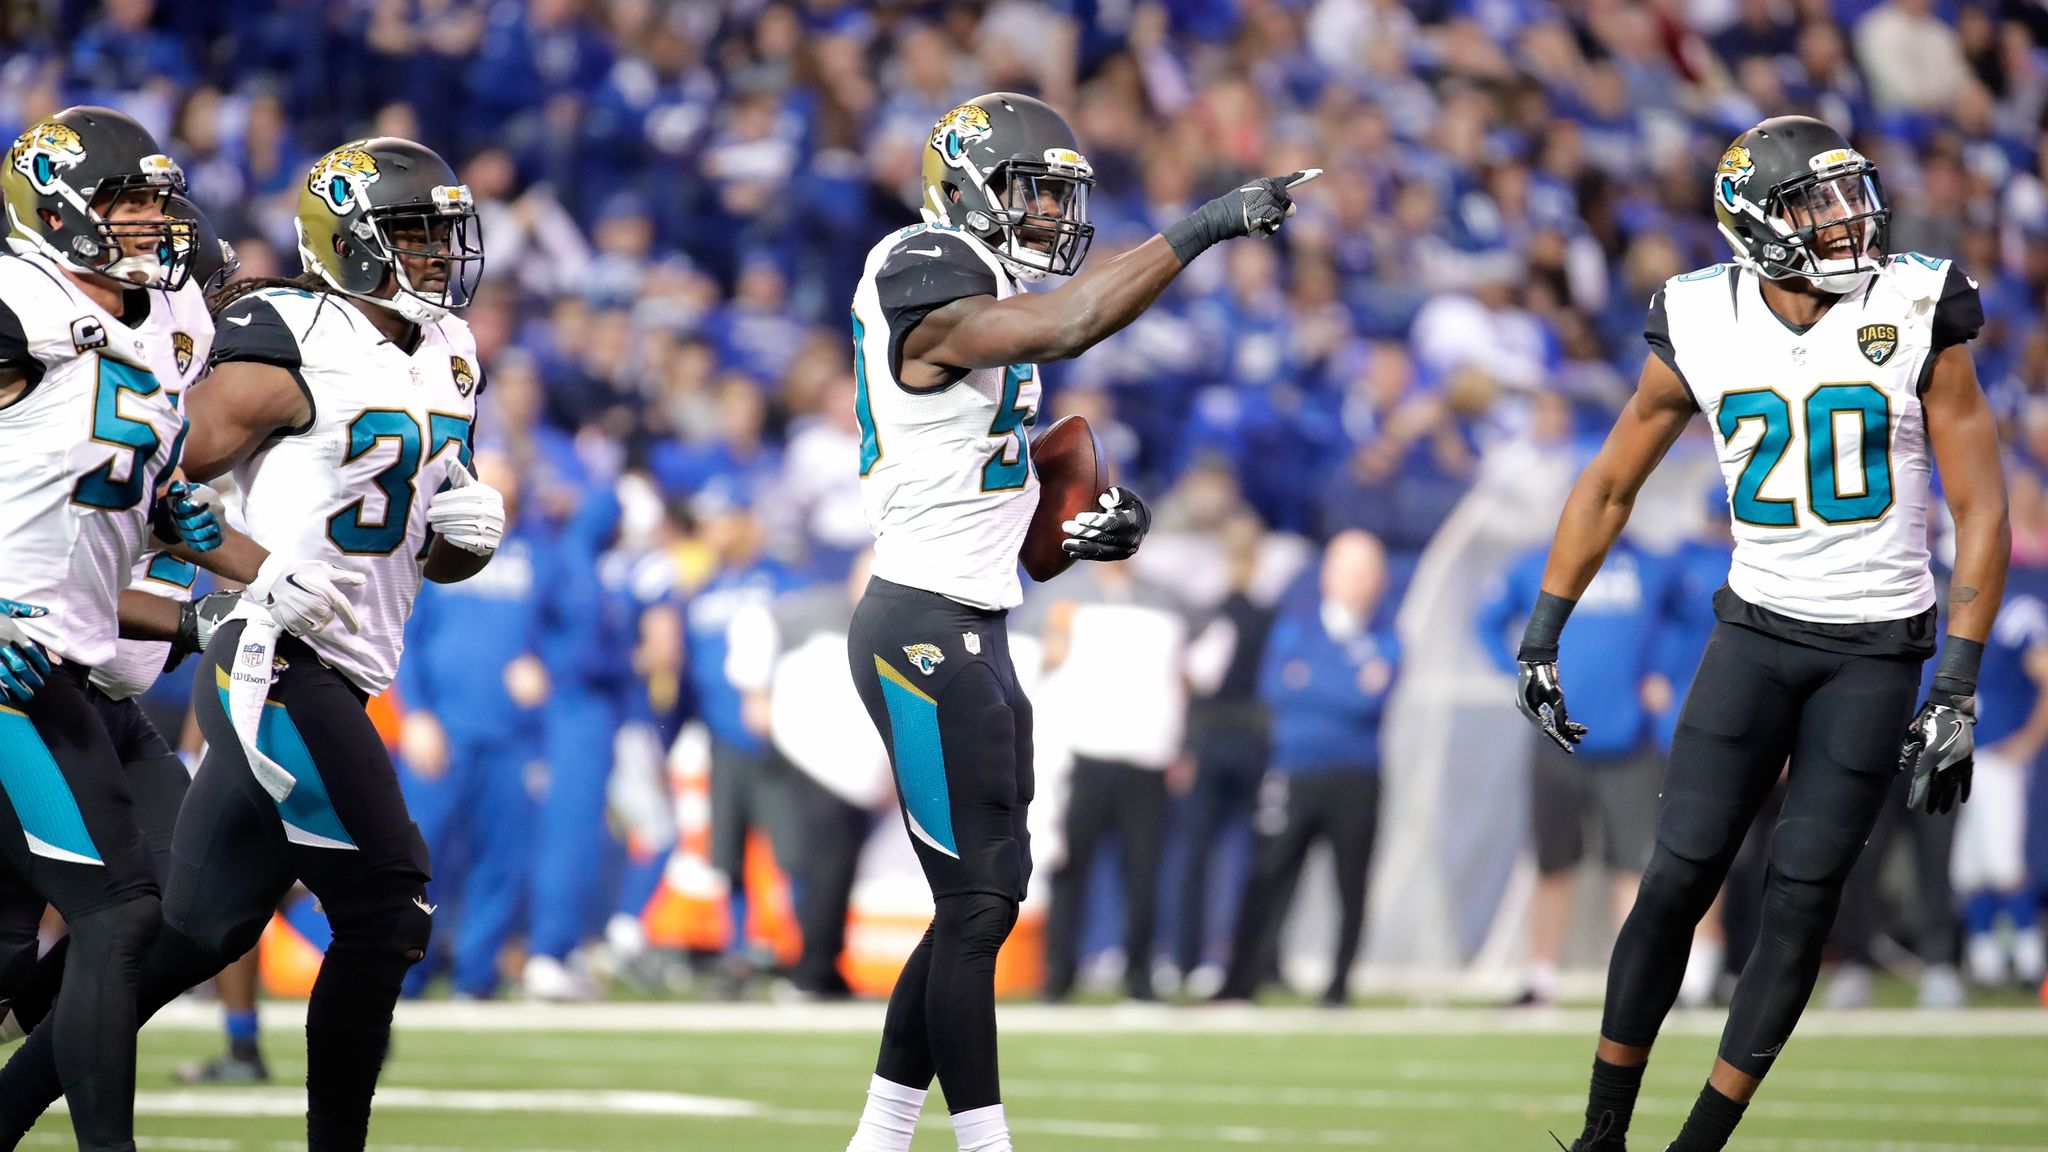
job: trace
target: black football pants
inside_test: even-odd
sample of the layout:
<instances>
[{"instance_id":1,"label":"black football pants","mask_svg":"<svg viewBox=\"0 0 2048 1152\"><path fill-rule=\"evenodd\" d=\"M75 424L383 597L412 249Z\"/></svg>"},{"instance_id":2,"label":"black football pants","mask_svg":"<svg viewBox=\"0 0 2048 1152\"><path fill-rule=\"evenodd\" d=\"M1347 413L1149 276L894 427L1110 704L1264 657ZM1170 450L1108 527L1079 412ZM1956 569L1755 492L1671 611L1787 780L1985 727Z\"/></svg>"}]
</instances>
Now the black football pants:
<instances>
[{"instance_id":1,"label":"black football pants","mask_svg":"<svg viewBox=\"0 0 2048 1152\"><path fill-rule=\"evenodd\" d=\"M1623 1045L1649 1045L1676 998L1695 927L1710 905L1765 798L1790 758L1789 781L1770 843L1757 939L1737 986L1720 1049L1721 1058L1748 1075L1763 1077L1786 1041L1810 996L1845 882L1891 790L1899 751L1918 691L1920 660L1826 652L1724 622L1716 626L1681 714L1665 775L1655 850L1610 962L1602 1035Z\"/></svg>"}]
</instances>

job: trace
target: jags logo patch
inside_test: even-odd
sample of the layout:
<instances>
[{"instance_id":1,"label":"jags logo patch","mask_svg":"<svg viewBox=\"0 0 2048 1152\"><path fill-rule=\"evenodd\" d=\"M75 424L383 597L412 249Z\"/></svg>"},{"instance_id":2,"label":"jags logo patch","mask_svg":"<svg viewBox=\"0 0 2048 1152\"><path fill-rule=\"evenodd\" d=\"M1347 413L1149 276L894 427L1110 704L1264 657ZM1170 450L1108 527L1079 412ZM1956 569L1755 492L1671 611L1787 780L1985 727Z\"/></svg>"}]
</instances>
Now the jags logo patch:
<instances>
[{"instance_id":1,"label":"jags logo patch","mask_svg":"<svg viewBox=\"0 0 2048 1152\"><path fill-rule=\"evenodd\" d=\"M1868 360L1876 365L1884 365L1895 352L1898 340L1897 326L1890 324L1867 324L1857 330L1857 340L1859 349Z\"/></svg>"},{"instance_id":2,"label":"jags logo patch","mask_svg":"<svg viewBox=\"0 0 2048 1152\"><path fill-rule=\"evenodd\" d=\"M54 120L46 120L36 124L17 137L8 154L9 166L23 174L37 191L47 193L54 189L58 173L77 166L86 159L86 152L76 130Z\"/></svg>"},{"instance_id":3,"label":"jags logo patch","mask_svg":"<svg viewBox=\"0 0 2048 1152\"><path fill-rule=\"evenodd\" d=\"M943 652L935 645L928 643L919 643L905 646L903 650L908 660L923 674L927 676L933 674L937 667L945 658Z\"/></svg>"},{"instance_id":4,"label":"jags logo patch","mask_svg":"<svg viewBox=\"0 0 2048 1152\"><path fill-rule=\"evenodd\" d=\"M194 358L195 344L192 336L184 332L173 332L172 339L174 358L180 376L188 371Z\"/></svg>"},{"instance_id":5,"label":"jags logo patch","mask_svg":"<svg viewBox=\"0 0 2048 1152\"><path fill-rule=\"evenodd\" d=\"M1730 146L1720 159L1715 176L1715 187L1717 198L1725 205L1733 207L1739 198L1742 190L1754 175L1754 165L1747 146L1737 143Z\"/></svg>"},{"instance_id":6,"label":"jags logo patch","mask_svg":"<svg viewBox=\"0 0 2048 1152\"><path fill-rule=\"evenodd\" d=\"M974 104L963 104L949 111L935 126L929 146L940 153L948 164L960 165L968 147L988 137L991 132L990 116L986 110Z\"/></svg>"},{"instance_id":7,"label":"jags logo patch","mask_svg":"<svg viewBox=\"0 0 2048 1152\"><path fill-rule=\"evenodd\" d=\"M347 215L354 211L359 193L379 179L379 167L374 157L360 147L361 140L338 147L324 156L313 166L308 179L308 188L337 215Z\"/></svg>"},{"instance_id":8,"label":"jags logo patch","mask_svg":"<svg viewBox=\"0 0 2048 1152\"><path fill-rule=\"evenodd\" d=\"M475 378L472 370L466 359L460 356L451 356L450 364L453 381L460 395L466 399L471 395L475 387Z\"/></svg>"}]
</instances>

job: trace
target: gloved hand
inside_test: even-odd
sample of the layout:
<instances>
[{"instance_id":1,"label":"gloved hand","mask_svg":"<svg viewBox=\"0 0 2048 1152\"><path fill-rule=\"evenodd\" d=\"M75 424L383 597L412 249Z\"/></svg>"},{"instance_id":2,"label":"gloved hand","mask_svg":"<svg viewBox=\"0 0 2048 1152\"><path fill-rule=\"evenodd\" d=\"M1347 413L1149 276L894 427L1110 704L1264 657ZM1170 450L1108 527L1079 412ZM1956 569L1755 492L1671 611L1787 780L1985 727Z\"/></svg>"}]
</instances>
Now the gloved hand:
<instances>
[{"instance_id":1,"label":"gloved hand","mask_svg":"<svg viewBox=\"0 0 2048 1152\"><path fill-rule=\"evenodd\" d=\"M24 703L40 690L51 670L49 658L40 645L21 630L15 620L39 618L47 615L47 609L0 598L0 702Z\"/></svg>"},{"instance_id":2,"label":"gloved hand","mask_svg":"<svg viewBox=\"0 0 2048 1152\"><path fill-rule=\"evenodd\" d=\"M479 481L459 461L451 467L449 475L450 487L435 494L431 499L428 511L428 525L453 545L474 554L488 556L494 553L502 539L506 517L503 496L495 489Z\"/></svg>"},{"instance_id":3,"label":"gloved hand","mask_svg":"<svg viewBox=\"0 0 2048 1152\"><path fill-rule=\"evenodd\" d=\"M163 670L169 672L178 667L187 656L204 651L221 622L229 617L243 597L242 591L216 591L186 603L181 608L178 632Z\"/></svg>"},{"instance_id":4,"label":"gloved hand","mask_svg":"<svg viewBox=\"0 0 2048 1152\"><path fill-rule=\"evenodd\" d=\"M1295 210L1291 190L1323 174L1321 169L1306 169L1286 175L1256 179L1214 199L1166 229L1164 235L1184 265L1209 246L1228 239L1250 235L1271 235Z\"/></svg>"},{"instance_id":5,"label":"gloved hand","mask_svg":"<svg viewBox=\"0 0 2048 1152\"><path fill-rule=\"evenodd\" d=\"M1899 770L1913 772L1907 801L1909 808L1932 814L1943 814L1969 798L1973 768L1975 709L1975 696L1959 696L1936 689L1931 693L1909 725L1899 758Z\"/></svg>"},{"instance_id":6,"label":"gloved hand","mask_svg":"<svg viewBox=\"0 0 2048 1152\"><path fill-rule=\"evenodd\" d=\"M168 502L171 519L180 541L194 552L208 552L222 544L225 507L220 495L209 486L180 480L172 482L164 498Z\"/></svg>"},{"instance_id":7,"label":"gloved hand","mask_svg":"<svg viewBox=\"0 0 2048 1152\"><path fill-rule=\"evenodd\" d=\"M1535 661L1519 660L1517 703L1519 710L1549 738L1569 754L1588 731L1586 726L1569 720L1555 660Z\"/></svg>"},{"instance_id":8,"label":"gloved hand","mask_svg":"<svg viewBox=\"0 0 2048 1152\"><path fill-rule=\"evenodd\" d=\"M1098 497L1103 512L1084 512L1061 525L1068 538L1062 542L1063 551L1080 559L1103 561L1121 561L1133 555L1150 527L1150 510L1133 490L1117 485Z\"/></svg>"},{"instance_id":9,"label":"gloved hand","mask_svg":"<svg viewBox=\"0 0 2048 1152\"><path fill-rule=\"evenodd\" d=\"M344 589L363 587L365 576L320 560L292 561L273 553L260 566L258 576L244 595L268 610L280 628L298 637L316 632L337 618L351 632L359 631L359 621Z\"/></svg>"}]
</instances>

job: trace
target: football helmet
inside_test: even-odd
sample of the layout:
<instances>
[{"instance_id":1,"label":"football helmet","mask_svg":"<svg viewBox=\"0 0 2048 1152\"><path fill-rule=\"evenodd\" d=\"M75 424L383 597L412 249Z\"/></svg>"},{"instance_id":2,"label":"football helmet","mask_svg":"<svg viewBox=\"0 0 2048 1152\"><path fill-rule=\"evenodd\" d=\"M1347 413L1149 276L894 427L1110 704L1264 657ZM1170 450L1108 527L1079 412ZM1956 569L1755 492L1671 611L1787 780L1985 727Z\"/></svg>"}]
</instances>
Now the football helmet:
<instances>
[{"instance_id":1,"label":"football helmet","mask_svg":"<svg viewBox=\"0 0 2048 1152\"><path fill-rule=\"evenodd\" d=\"M1049 274L1067 276L1078 270L1091 242L1095 227L1087 220L1087 195L1095 180L1093 168L1078 150L1076 137L1064 118L1040 100L1016 93L998 92L979 96L952 109L933 127L924 156L921 213L928 223L961 228L988 247L1002 263L1021 279L1038 280Z\"/></svg>"},{"instance_id":2,"label":"football helmet","mask_svg":"<svg viewBox=\"0 0 2048 1152\"><path fill-rule=\"evenodd\" d=\"M239 260L232 246L219 236L204 213L188 198L181 194L172 194L164 211L176 224L173 242L185 256L185 264L191 278L198 282L204 295L210 295L236 278L240 270Z\"/></svg>"},{"instance_id":3,"label":"football helmet","mask_svg":"<svg viewBox=\"0 0 2048 1152\"><path fill-rule=\"evenodd\" d=\"M430 323L471 302L483 270L481 227L470 190L439 155L419 143L395 137L379 137L348 142L327 153L312 166L299 202L295 224L303 266L338 292L389 307L413 323ZM406 262L431 259L443 264L415 284Z\"/></svg>"},{"instance_id":4,"label":"football helmet","mask_svg":"<svg viewBox=\"0 0 2048 1152\"><path fill-rule=\"evenodd\" d=\"M14 140L0 174L0 194L6 205L8 246L18 254L39 252L70 269L136 286L181 286L183 277L171 220L111 222L105 215L118 196L137 190L149 190L164 198L184 187L184 176L176 163L162 153L150 132L128 115L105 107L73 106L35 123ZM124 246L141 236L157 240L145 254L129 254Z\"/></svg>"},{"instance_id":5,"label":"football helmet","mask_svg":"<svg viewBox=\"0 0 2048 1152\"><path fill-rule=\"evenodd\" d=\"M1713 176L1713 200L1719 229L1742 265L1769 279L1807 278L1824 291L1839 294L1853 290L1880 267L1885 257L1889 217L1876 167L1831 126L1803 115L1766 119L1737 138L1723 154Z\"/></svg>"}]
</instances>

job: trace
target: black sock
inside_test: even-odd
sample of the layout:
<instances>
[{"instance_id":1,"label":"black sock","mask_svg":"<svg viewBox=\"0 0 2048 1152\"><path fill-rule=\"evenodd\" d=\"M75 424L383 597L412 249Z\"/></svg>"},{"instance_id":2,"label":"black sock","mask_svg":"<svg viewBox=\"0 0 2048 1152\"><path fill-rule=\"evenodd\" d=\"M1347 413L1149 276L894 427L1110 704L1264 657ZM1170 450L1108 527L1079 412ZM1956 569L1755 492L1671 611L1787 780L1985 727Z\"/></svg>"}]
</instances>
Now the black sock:
<instances>
[{"instance_id":1,"label":"black sock","mask_svg":"<svg viewBox=\"0 0 2048 1152\"><path fill-rule=\"evenodd\" d=\"M1590 1083L1584 1137L1592 1138L1581 1152L1591 1152L1595 1149L1622 1148L1639 1092L1647 1064L1620 1065L1607 1062L1596 1057Z\"/></svg>"},{"instance_id":2,"label":"black sock","mask_svg":"<svg viewBox=\"0 0 2048 1152\"><path fill-rule=\"evenodd\" d=\"M1671 1152L1722 1152L1748 1105L1728 1099L1709 1083L1703 1089L1677 1138L1670 1147Z\"/></svg>"}]
</instances>

